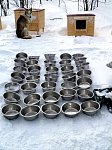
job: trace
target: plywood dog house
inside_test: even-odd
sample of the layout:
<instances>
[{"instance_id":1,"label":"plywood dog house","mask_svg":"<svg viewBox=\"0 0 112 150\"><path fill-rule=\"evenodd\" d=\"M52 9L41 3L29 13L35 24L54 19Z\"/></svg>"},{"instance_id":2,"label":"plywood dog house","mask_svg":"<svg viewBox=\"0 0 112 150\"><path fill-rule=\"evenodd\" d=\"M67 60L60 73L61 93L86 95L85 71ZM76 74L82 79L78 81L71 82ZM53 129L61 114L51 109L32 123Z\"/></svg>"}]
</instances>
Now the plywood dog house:
<instances>
[{"instance_id":1,"label":"plywood dog house","mask_svg":"<svg viewBox=\"0 0 112 150\"><path fill-rule=\"evenodd\" d=\"M0 31L2 28L1 17L0 18Z\"/></svg>"},{"instance_id":2,"label":"plywood dog house","mask_svg":"<svg viewBox=\"0 0 112 150\"><path fill-rule=\"evenodd\" d=\"M31 31L35 31L39 32L41 28L44 32L45 22L45 9L33 9L32 12L32 20L30 24L29 22L29 30ZM16 27L16 23L18 19L21 14L25 14L23 13L25 12L23 8L19 8L19 9L14 10L15 18L15 25Z\"/></svg>"},{"instance_id":3,"label":"plywood dog house","mask_svg":"<svg viewBox=\"0 0 112 150\"><path fill-rule=\"evenodd\" d=\"M90 36L94 36L94 31L95 15L93 14L69 14L71 15L67 15L67 34L70 36L74 36L72 35L79 36L83 35Z\"/></svg>"}]
</instances>

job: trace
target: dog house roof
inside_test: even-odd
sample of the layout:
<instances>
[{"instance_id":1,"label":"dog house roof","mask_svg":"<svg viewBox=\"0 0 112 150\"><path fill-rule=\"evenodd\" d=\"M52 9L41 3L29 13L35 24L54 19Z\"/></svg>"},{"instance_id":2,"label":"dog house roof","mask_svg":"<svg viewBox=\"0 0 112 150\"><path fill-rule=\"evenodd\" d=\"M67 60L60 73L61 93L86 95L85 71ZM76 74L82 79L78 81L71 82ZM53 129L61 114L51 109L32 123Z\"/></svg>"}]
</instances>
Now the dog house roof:
<instances>
[{"instance_id":1,"label":"dog house roof","mask_svg":"<svg viewBox=\"0 0 112 150\"><path fill-rule=\"evenodd\" d=\"M88 14L84 13L86 14L69 14L66 16L95 16L95 14Z\"/></svg>"}]
</instances>

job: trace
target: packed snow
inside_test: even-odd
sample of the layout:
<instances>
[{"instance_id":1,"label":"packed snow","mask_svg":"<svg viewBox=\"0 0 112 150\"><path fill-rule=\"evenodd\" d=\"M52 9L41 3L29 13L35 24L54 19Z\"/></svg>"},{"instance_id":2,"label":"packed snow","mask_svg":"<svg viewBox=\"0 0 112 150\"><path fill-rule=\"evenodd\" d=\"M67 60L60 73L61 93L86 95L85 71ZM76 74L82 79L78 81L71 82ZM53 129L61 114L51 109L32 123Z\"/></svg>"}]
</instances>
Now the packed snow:
<instances>
[{"instance_id":1,"label":"packed snow","mask_svg":"<svg viewBox=\"0 0 112 150\"><path fill-rule=\"evenodd\" d=\"M77 12L77 4L69 0L65 0L66 6L62 1L60 7L58 5L58 1L47 1L43 0L42 5L40 5L38 0L34 5L34 8L45 8L45 29L44 33L41 33L41 37L36 37L36 32L31 32L33 38L28 40L23 39L19 39L16 37L15 26L14 14L13 10L15 9L12 5L7 17L2 16L1 19L3 28L0 32L0 99L0 110L4 104L3 93L5 92L4 87L5 83L11 81L10 73L12 73L14 65L14 61L16 54L20 52L24 52L30 55L40 56L39 61L39 65L41 66L40 79L40 84L45 81L44 78L45 70L44 61L45 59L44 54L48 53L52 53L56 54L55 58L57 62L61 61L60 60L60 55L63 53L69 53L72 55L76 53L83 53L87 57L87 61L90 63L89 65L92 72L92 76L93 86L101 88L104 87L108 87L112 85L112 69L105 65L112 61L112 2L109 0L105 3L100 4L99 7L92 12L96 15L95 18L95 34L93 37L85 36L76 37L74 36L67 36L67 13L72 13L72 14ZM49 119L44 117L41 112L37 119L33 121L27 121L20 117L15 120L10 121L3 117L1 110L0 113L0 150L14 150L12 149L21 150L112 150L112 114L108 110L106 106L103 106L96 115L92 116L88 116L82 113L81 113L74 118L70 118L66 117L61 113L57 118L53 119ZM60 85L63 81L61 77L61 73L59 70L60 76L57 85L57 93L62 89ZM37 93L42 94L42 90L39 84L37 88ZM63 104L64 102L60 100L59 105ZM59 19L53 19L51 18L61 18ZM57 65L59 67L58 62Z\"/></svg>"}]
</instances>

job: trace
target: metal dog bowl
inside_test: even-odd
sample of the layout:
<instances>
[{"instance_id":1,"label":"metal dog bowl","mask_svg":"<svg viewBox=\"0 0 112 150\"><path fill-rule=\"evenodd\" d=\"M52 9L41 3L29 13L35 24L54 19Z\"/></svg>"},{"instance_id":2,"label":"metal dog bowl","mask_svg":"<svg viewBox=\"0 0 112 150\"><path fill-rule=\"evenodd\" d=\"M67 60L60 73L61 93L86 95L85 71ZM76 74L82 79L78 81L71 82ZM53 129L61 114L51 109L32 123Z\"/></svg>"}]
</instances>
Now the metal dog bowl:
<instances>
[{"instance_id":1,"label":"metal dog bowl","mask_svg":"<svg viewBox=\"0 0 112 150\"><path fill-rule=\"evenodd\" d=\"M22 90L24 94L31 94L36 92L36 90L37 84L33 82L26 82L28 83L23 83L25 84L21 85L21 90Z\"/></svg>"},{"instance_id":2,"label":"metal dog bowl","mask_svg":"<svg viewBox=\"0 0 112 150\"><path fill-rule=\"evenodd\" d=\"M26 81L29 82L34 82L39 83L40 79L40 76L35 74L34 75L30 75L26 77Z\"/></svg>"},{"instance_id":3,"label":"metal dog bowl","mask_svg":"<svg viewBox=\"0 0 112 150\"><path fill-rule=\"evenodd\" d=\"M16 119L18 117L21 110L21 106L17 104L7 104L3 106L2 109L2 113L4 117L10 120Z\"/></svg>"},{"instance_id":4,"label":"metal dog bowl","mask_svg":"<svg viewBox=\"0 0 112 150\"><path fill-rule=\"evenodd\" d=\"M18 59L25 60L29 57L28 56L26 53L22 52L21 52L17 54L16 55L17 60Z\"/></svg>"},{"instance_id":5,"label":"metal dog bowl","mask_svg":"<svg viewBox=\"0 0 112 150\"><path fill-rule=\"evenodd\" d=\"M16 59L14 60L15 66L21 66L25 67L25 61L20 59Z\"/></svg>"},{"instance_id":6,"label":"metal dog bowl","mask_svg":"<svg viewBox=\"0 0 112 150\"><path fill-rule=\"evenodd\" d=\"M6 83L5 86L5 90L11 92L19 92L20 88L20 87L19 83L15 82L8 82L10 83Z\"/></svg>"},{"instance_id":7,"label":"metal dog bowl","mask_svg":"<svg viewBox=\"0 0 112 150\"><path fill-rule=\"evenodd\" d=\"M74 82L68 81L63 82L65 83L61 83L62 90L63 89L75 89L76 85Z\"/></svg>"},{"instance_id":8,"label":"metal dog bowl","mask_svg":"<svg viewBox=\"0 0 112 150\"><path fill-rule=\"evenodd\" d=\"M62 77L65 83L67 81L75 82L76 80L76 73L71 73L67 74L63 76Z\"/></svg>"},{"instance_id":9,"label":"metal dog bowl","mask_svg":"<svg viewBox=\"0 0 112 150\"><path fill-rule=\"evenodd\" d=\"M44 54L46 60L54 60L55 56L55 54Z\"/></svg>"},{"instance_id":10,"label":"metal dog bowl","mask_svg":"<svg viewBox=\"0 0 112 150\"><path fill-rule=\"evenodd\" d=\"M41 86L43 90L43 92L50 91L51 90L55 91L56 85L56 83L51 81L45 81L47 82L43 82L41 85Z\"/></svg>"},{"instance_id":11,"label":"metal dog bowl","mask_svg":"<svg viewBox=\"0 0 112 150\"><path fill-rule=\"evenodd\" d=\"M73 73L73 71L74 67L70 65L71 66L67 65L62 67L61 68L62 74Z\"/></svg>"},{"instance_id":12,"label":"metal dog bowl","mask_svg":"<svg viewBox=\"0 0 112 150\"><path fill-rule=\"evenodd\" d=\"M75 53L77 54L73 54L72 56L74 60L76 60L80 58L80 57L84 57L84 54L80 53Z\"/></svg>"},{"instance_id":13,"label":"metal dog bowl","mask_svg":"<svg viewBox=\"0 0 112 150\"><path fill-rule=\"evenodd\" d=\"M35 105L39 105L40 103L40 98L41 98L39 94L36 93L32 93L34 94L31 94L24 98L24 104L28 106Z\"/></svg>"},{"instance_id":14,"label":"metal dog bowl","mask_svg":"<svg viewBox=\"0 0 112 150\"><path fill-rule=\"evenodd\" d=\"M48 74L43 75L45 76L45 80L48 81L57 82L58 76L57 74L48 73Z\"/></svg>"},{"instance_id":15,"label":"metal dog bowl","mask_svg":"<svg viewBox=\"0 0 112 150\"><path fill-rule=\"evenodd\" d=\"M46 60L44 61L45 67L54 66L56 65L56 61L52 60Z\"/></svg>"},{"instance_id":16,"label":"metal dog bowl","mask_svg":"<svg viewBox=\"0 0 112 150\"><path fill-rule=\"evenodd\" d=\"M86 69L82 69L84 70L79 70L77 73L77 74L79 77L86 76L90 76L91 75L91 71Z\"/></svg>"},{"instance_id":17,"label":"metal dog bowl","mask_svg":"<svg viewBox=\"0 0 112 150\"><path fill-rule=\"evenodd\" d=\"M60 59L71 59L73 57L68 53L64 53L60 55Z\"/></svg>"},{"instance_id":18,"label":"metal dog bowl","mask_svg":"<svg viewBox=\"0 0 112 150\"><path fill-rule=\"evenodd\" d=\"M100 108L100 104L98 102L91 100L89 101L83 102L81 105L81 106L83 113L85 113L87 115L91 116L97 113Z\"/></svg>"},{"instance_id":19,"label":"metal dog bowl","mask_svg":"<svg viewBox=\"0 0 112 150\"><path fill-rule=\"evenodd\" d=\"M33 74L39 75L40 73L41 67L37 65L33 65L29 67L28 66L28 71L30 75L35 75Z\"/></svg>"},{"instance_id":20,"label":"metal dog bowl","mask_svg":"<svg viewBox=\"0 0 112 150\"><path fill-rule=\"evenodd\" d=\"M46 117L50 119L56 118L60 113L60 111L61 111L59 106L55 104L46 104L42 106L42 112L44 115Z\"/></svg>"},{"instance_id":21,"label":"metal dog bowl","mask_svg":"<svg viewBox=\"0 0 112 150\"><path fill-rule=\"evenodd\" d=\"M78 87L82 89L86 89L90 88L90 87L92 83L92 82L91 78L87 77L88 76L85 76L81 77L77 79L77 83Z\"/></svg>"},{"instance_id":22,"label":"metal dog bowl","mask_svg":"<svg viewBox=\"0 0 112 150\"><path fill-rule=\"evenodd\" d=\"M53 73L58 74L58 70L60 70L56 67L54 66L50 66L46 68L47 73Z\"/></svg>"},{"instance_id":23,"label":"metal dog bowl","mask_svg":"<svg viewBox=\"0 0 112 150\"><path fill-rule=\"evenodd\" d=\"M59 63L61 67L68 65L70 66L71 64L71 59L62 59Z\"/></svg>"},{"instance_id":24,"label":"metal dog bowl","mask_svg":"<svg viewBox=\"0 0 112 150\"><path fill-rule=\"evenodd\" d=\"M66 116L71 118L76 116L76 115L80 113L81 109L80 105L77 103L72 102L68 102L62 105L62 113Z\"/></svg>"},{"instance_id":25,"label":"metal dog bowl","mask_svg":"<svg viewBox=\"0 0 112 150\"><path fill-rule=\"evenodd\" d=\"M23 74L27 74L27 68L22 66L17 66L12 69L16 72L19 72Z\"/></svg>"},{"instance_id":26,"label":"metal dog bowl","mask_svg":"<svg viewBox=\"0 0 112 150\"><path fill-rule=\"evenodd\" d=\"M38 61L34 59L32 59L28 61L27 60L26 65L27 67L35 65L38 65Z\"/></svg>"},{"instance_id":27,"label":"metal dog bowl","mask_svg":"<svg viewBox=\"0 0 112 150\"><path fill-rule=\"evenodd\" d=\"M77 91L78 99L83 102L84 101L85 101L89 100L93 98L94 94L93 92L87 89L78 89Z\"/></svg>"},{"instance_id":28,"label":"metal dog bowl","mask_svg":"<svg viewBox=\"0 0 112 150\"><path fill-rule=\"evenodd\" d=\"M25 77L24 74L23 74L19 72L14 72L12 73L11 74L11 80L14 82L20 83L20 84L24 82Z\"/></svg>"},{"instance_id":29,"label":"metal dog bowl","mask_svg":"<svg viewBox=\"0 0 112 150\"><path fill-rule=\"evenodd\" d=\"M39 61L39 56L29 56L28 59L31 60L35 60Z\"/></svg>"},{"instance_id":30,"label":"metal dog bowl","mask_svg":"<svg viewBox=\"0 0 112 150\"><path fill-rule=\"evenodd\" d=\"M31 121L36 119L39 115L40 111L40 107L36 105L31 105L33 106L27 106L23 108L22 109L20 112L21 116L26 120Z\"/></svg>"},{"instance_id":31,"label":"metal dog bowl","mask_svg":"<svg viewBox=\"0 0 112 150\"><path fill-rule=\"evenodd\" d=\"M62 98L62 100L64 100L68 101L73 100L76 95L76 91L73 89L62 89L60 92L60 94Z\"/></svg>"},{"instance_id":32,"label":"metal dog bowl","mask_svg":"<svg viewBox=\"0 0 112 150\"><path fill-rule=\"evenodd\" d=\"M17 93L13 92L5 92L3 95L5 103L9 104L10 103L18 103L20 101L20 97Z\"/></svg>"},{"instance_id":33,"label":"metal dog bowl","mask_svg":"<svg viewBox=\"0 0 112 150\"><path fill-rule=\"evenodd\" d=\"M85 69L89 70L89 62L85 62L87 63L81 63L83 64L76 65L78 71L79 69L79 71L83 69L87 70Z\"/></svg>"},{"instance_id":34,"label":"metal dog bowl","mask_svg":"<svg viewBox=\"0 0 112 150\"><path fill-rule=\"evenodd\" d=\"M58 102L60 98L60 94L54 91L48 91L44 93L43 94L42 99L43 97L44 102L49 103L57 103Z\"/></svg>"}]
</instances>

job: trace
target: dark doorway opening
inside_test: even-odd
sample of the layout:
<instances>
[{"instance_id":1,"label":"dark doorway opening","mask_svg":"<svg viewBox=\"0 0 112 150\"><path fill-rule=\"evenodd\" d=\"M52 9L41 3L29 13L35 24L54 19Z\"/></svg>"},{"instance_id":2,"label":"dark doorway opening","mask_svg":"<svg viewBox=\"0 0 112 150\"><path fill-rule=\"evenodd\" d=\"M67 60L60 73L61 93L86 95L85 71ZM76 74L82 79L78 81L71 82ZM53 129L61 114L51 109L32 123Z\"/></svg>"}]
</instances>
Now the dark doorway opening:
<instances>
[{"instance_id":1,"label":"dark doorway opening","mask_svg":"<svg viewBox=\"0 0 112 150\"><path fill-rule=\"evenodd\" d=\"M76 20L76 29L80 29L78 30L82 29L86 29L86 20Z\"/></svg>"}]
</instances>

